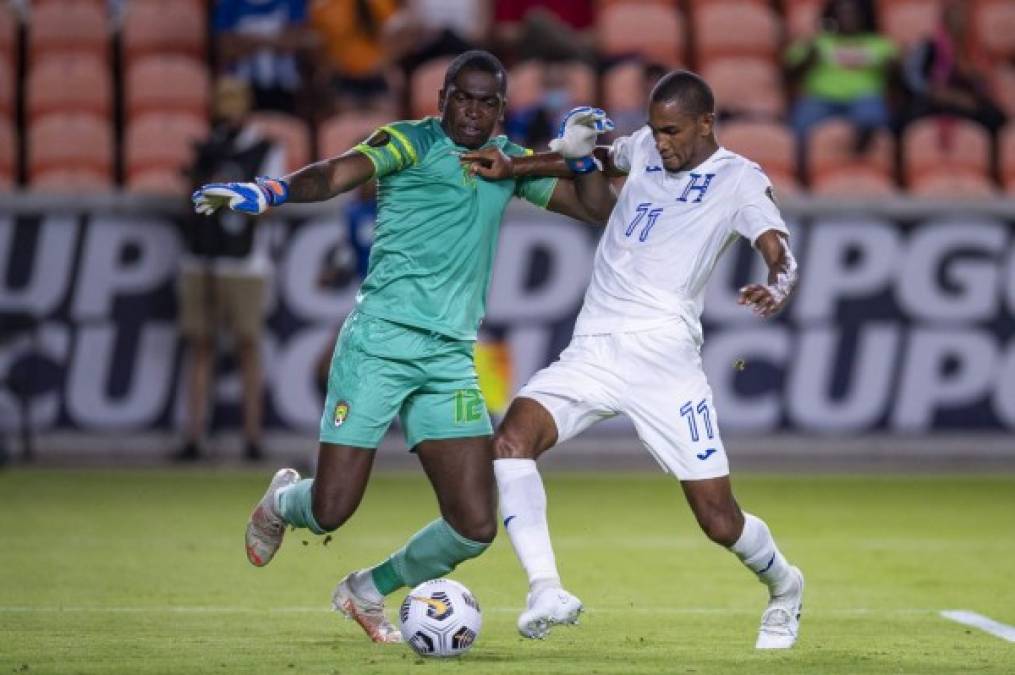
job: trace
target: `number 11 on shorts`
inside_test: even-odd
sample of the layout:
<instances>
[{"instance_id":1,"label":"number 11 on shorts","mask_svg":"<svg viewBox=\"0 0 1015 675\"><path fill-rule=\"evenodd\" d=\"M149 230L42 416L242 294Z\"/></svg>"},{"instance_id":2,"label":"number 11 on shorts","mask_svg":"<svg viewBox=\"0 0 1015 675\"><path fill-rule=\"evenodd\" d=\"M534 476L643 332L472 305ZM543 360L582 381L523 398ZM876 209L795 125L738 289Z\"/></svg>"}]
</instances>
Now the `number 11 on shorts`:
<instances>
[{"instance_id":1,"label":"number 11 on shorts","mask_svg":"<svg viewBox=\"0 0 1015 675\"><path fill-rule=\"evenodd\" d=\"M709 407L708 406L707 400L703 399L695 405L690 401L683 404L680 409L680 413L687 421L692 442L698 443L700 438L696 414L701 416L707 437L710 441L714 438L714 434Z\"/></svg>"}]
</instances>

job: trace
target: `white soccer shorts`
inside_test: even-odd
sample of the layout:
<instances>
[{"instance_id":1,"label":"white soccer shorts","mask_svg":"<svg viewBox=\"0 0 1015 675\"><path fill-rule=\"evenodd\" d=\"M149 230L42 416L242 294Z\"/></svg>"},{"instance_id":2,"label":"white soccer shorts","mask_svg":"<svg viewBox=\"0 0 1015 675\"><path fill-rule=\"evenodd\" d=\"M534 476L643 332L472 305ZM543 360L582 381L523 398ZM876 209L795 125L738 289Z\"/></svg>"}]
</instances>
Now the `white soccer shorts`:
<instances>
[{"instance_id":1,"label":"white soccer shorts","mask_svg":"<svg viewBox=\"0 0 1015 675\"><path fill-rule=\"evenodd\" d=\"M574 337L557 361L535 374L516 396L535 400L548 410L556 424L559 443L572 438L599 421L624 413L633 422L640 440L665 470L682 480L699 480L729 475L729 465L718 427L718 420L697 347L681 328L668 327L638 332Z\"/></svg>"}]
</instances>

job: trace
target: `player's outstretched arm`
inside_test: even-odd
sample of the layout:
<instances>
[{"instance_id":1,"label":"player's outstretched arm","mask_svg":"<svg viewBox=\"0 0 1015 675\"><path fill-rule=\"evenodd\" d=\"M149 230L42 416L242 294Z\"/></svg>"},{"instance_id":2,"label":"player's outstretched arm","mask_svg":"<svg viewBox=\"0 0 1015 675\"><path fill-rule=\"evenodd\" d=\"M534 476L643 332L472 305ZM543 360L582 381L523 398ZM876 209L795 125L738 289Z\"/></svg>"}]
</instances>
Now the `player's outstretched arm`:
<instances>
[{"instance_id":1,"label":"player's outstretched arm","mask_svg":"<svg viewBox=\"0 0 1015 675\"><path fill-rule=\"evenodd\" d=\"M289 202L310 202L325 201L350 190L368 181L374 176L375 167L368 157L357 151L349 151L343 155L309 165L283 178L289 185Z\"/></svg>"},{"instance_id":2,"label":"player's outstretched arm","mask_svg":"<svg viewBox=\"0 0 1015 675\"><path fill-rule=\"evenodd\" d=\"M210 183L193 192L192 199L196 211L203 215L210 215L220 208L227 207L233 210L254 215L261 214L269 208L288 202L311 202L324 201L364 183L374 175L374 165L367 157L358 152L351 151L344 155L312 164L281 178L260 177L252 182Z\"/></svg>"},{"instance_id":3,"label":"player's outstretched arm","mask_svg":"<svg viewBox=\"0 0 1015 675\"><path fill-rule=\"evenodd\" d=\"M797 264L789 245L788 238L781 232L774 230L767 230L757 237L754 246L763 257L769 269L768 285L750 284L740 289L738 303L747 306L760 316L766 318L773 316L783 308L795 289L798 278Z\"/></svg>"},{"instance_id":4,"label":"player's outstretched arm","mask_svg":"<svg viewBox=\"0 0 1015 675\"><path fill-rule=\"evenodd\" d=\"M596 175L582 180L569 166L559 153L541 153L523 156L508 156L497 148L490 147L461 154L461 161L468 166L471 173L488 180L500 180L530 177L554 177L560 179L546 205L546 209L595 225L605 225L612 209L613 201L606 203L597 211L586 207L578 194L578 181L596 180ZM606 189L612 194L612 187L604 180ZM601 176L601 172L592 172Z\"/></svg>"}]
</instances>

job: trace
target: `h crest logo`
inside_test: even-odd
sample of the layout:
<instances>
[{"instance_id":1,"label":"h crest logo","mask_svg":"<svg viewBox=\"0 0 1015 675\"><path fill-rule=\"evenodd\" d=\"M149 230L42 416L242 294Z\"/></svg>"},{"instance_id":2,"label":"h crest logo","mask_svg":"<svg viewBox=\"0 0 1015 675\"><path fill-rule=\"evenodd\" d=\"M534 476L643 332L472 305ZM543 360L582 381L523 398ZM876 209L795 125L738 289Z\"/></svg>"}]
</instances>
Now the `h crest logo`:
<instances>
[{"instance_id":1,"label":"h crest logo","mask_svg":"<svg viewBox=\"0 0 1015 675\"><path fill-rule=\"evenodd\" d=\"M697 192L697 198L691 203L700 203L705 195L712 179L716 176L713 173L705 174L689 173L690 180L685 187L681 196L676 199L681 202L687 202L691 192Z\"/></svg>"}]
</instances>

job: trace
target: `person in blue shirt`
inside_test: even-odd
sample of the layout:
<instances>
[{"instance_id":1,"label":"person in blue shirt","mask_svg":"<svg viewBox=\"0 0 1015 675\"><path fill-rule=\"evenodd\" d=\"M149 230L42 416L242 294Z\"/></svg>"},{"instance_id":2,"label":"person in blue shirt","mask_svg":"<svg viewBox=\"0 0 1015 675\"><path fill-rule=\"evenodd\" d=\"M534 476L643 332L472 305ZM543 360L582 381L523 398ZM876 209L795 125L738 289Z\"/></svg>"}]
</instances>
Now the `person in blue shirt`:
<instances>
[{"instance_id":1,"label":"person in blue shirt","mask_svg":"<svg viewBox=\"0 0 1015 675\"><path fill-rule=\"evenodd\" d=\"M255 108L294 112L303 83L300 64L301 55L315 48L317 40L315 34L307 25L307 0L217 0L214 7L212 25L220 69L247 82L252 87Z\"/></svg>"}]
</instances>

